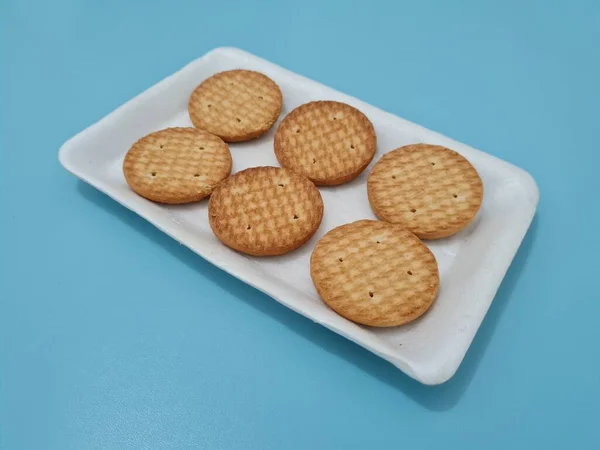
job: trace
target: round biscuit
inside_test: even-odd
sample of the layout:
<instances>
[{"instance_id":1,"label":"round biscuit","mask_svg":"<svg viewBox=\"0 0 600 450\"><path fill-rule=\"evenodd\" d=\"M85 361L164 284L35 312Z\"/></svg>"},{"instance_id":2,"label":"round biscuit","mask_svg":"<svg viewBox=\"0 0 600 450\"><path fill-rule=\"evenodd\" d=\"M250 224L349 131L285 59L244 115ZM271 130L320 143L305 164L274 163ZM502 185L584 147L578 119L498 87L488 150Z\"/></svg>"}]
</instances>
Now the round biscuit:
<instances>
[{"instance_id":1,"label":"round biscuit","mask_svg":"<svg viewBox=\"0 0 600 450\"><path fill-rule=\"evenodd\" d=\"M137 141L126 154L123 165L123 173L128 184L136 193L152 201L170 204L194 202L208 196L216 185L231 173L232 159L228 146L218 137L207 132L193 128L168 128L148 135Z\"/></svg>"},{"instance_id":2,"label":"round biscuit","mask_svg":"<svg viewBox=\"0 0 600 450\"><path fill-rule=\"evenodd\" d=\"M473 220L480 208L483 198L483 183L477 172L468 160L456 152L441 146L425 144L414 144L405 146L386 153L374 166L367 183L369 201L374 212L381 220L402 225L422 239L436 239L449 236L463 229Z\"/></svg>"},{"instance_id":3,"label":"round biscuit","mask_svg":"<svg viewBox=\"0 0 600 450\"><path fill-rule=\"evenodd\" d=\"M377 327L388 327L401 325L414 320L426 312L435 300L439 287L439 276L437 263L433 254L415 235L398 225L372 220L362 220L337 227L325 234L317 244L312 254L310 263L312 280L323 301L340 315L356 323Z\"/></svg>"},{"instance_id":4,"label":"round biscuit","mask_svg":"<svg viewBox=\"0 0 600 450\"><path fill-rule=\"evenodd\" d=\"M292 251L308 241L318 228L323 216L323 201L317 188L308 179L287 170L275 167L255 167L238 172L217 186L213 193L209 202L209 223L217 238L230 248L255 256L279 255Z\"/></svg>"},{"instance_id":5,"label":"round biscuit","mask_svg":"<svg viewBox=\"0 0 600 450\"><path fill-rule=\"evenodd\" d=\"M296 108L282 120L275 134L274 145L276 157L282 166L305 176L318 185L337 185L350 181L358 176L369 164L375 155L377 144L374 127L367 117L357 109L349 105L333 101L313 101Z\"/></svg>"},{"instance_id":6,"label":"round biscuit","mask_svg":"<svg viewBox=\"0 0 600 450\"><path fill-rule=\"evenodd\" d=\"M203 81L191 94L188 106L190 118L195 127L208 131L220 137L227 142L237 142L244 141L259 137L271 128L279 116L282 108L283 100L281 90L275 82L262 73L246 70L231 70L218 73Z\"/></svg>"}]
</instances>

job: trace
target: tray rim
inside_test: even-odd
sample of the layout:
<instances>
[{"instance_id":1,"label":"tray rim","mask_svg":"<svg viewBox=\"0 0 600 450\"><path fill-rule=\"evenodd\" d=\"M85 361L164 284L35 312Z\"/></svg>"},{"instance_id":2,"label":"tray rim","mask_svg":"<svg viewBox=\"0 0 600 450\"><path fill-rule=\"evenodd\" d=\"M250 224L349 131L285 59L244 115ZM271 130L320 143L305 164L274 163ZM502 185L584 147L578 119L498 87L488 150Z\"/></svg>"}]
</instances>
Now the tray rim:
<instances>
[{"instance_id":1,"label":"tray rim","mask_svg":"<svg viewBox=\"0 0 600 450\"><path fill-rule=\"evenodd\" d=\"M70 159L72 152L76 151L80 142L88 134L132 111L141 103L172 84L176 77L216 54L223 53L240 58L252 58L263 64L269 65L297 79L334 92L345 97L353 102L378 111L389 119L398 120L413 128L459 146L467 146L448 137L402 118L321 83L303 76L262 58L235 47L217 47L190 62L166 77L139 93L69 139L60 147L58 156L61 164L66 170L140 216L166 234L189 248L205 260L267 295L285 306L317 323L343 336L391 363L409 376L426 385L437 385L449 380L456 372L460 366L495 297L496 293L522 242L534 218L539 201L539 189L533 177L523 169L492 155L468 146L469 150L479 154L510 170L530 194L528 214L521 227L504 250L502 269L498 270L489 294L490 299L475 326L468 330L466 344L457 352L451 354L442 365L431 371L417 370L393 352L384 341L378 340L383 345L371 346L365 344L372 338L360 332L349 333L341 327L340 320L317 318L301 305L292 304L285 298L296 295L293 286L277 284L267 277L256 280L250 274L246 274L242 264L224 258L217 252L206 251L198 246L185 243L190 240L185 236L192 234L165 217L156 217L152 208L140 208L138 203L119 196L116 190L111 189L110 183L94 178Z\"/></svg>"}]
</instances>

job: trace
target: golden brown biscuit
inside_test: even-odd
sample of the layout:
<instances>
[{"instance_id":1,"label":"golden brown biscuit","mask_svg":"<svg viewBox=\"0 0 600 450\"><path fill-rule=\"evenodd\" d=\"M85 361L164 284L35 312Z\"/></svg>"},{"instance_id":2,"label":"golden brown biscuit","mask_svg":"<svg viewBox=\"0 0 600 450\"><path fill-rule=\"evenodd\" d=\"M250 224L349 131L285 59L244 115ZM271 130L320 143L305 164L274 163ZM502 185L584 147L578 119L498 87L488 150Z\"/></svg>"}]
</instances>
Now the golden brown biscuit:
<instances>
[{"instance_id":1,"label":"golden brown biscuit","mask_svg":"<svg viewBox=\"0 0 600 450\"><path fill-rule=\"evenodd\" d=\"M470 162L453 150L440 146L425 144L416 144L402 147L385 154L375 165L368 179L368 198L374 212L381 220L402 225L422 239L435 239L449 236L461 230L471 222L480 208L483 197L483 185L480 177Z\"/></svg>"},{"instance_id":2,"label":"golden brown biscuit","mask_svg":"<svg viewBox=\"0 0 600 450\"><path fill-rule=\"evenodd\" d=\"M438 266L433 254L416 236L399 225L370 220L362 220L335 228L327 233L317 244L311 256L311 277L318 292L326 304L343 317L361 324L378 327L387 327L401 325L416 319L428 310L436 297L439 286Z\"/></svg>"},{"instance_id":3,"label":"golden brown biscuit","mask_svg":"<svg viewBox=\"0 0 600 450\"><path fill-rule=\"evenodd\" d=\"M276 132L274 143L276 157L282 166L305 176L318 185L338 185L354 179L368 166L376 153L376 137L373 125L362 112L346 104L333 101L315 101L297 107L283 119Z\"/></svg>"},{"instance_id":4,"label":"golden brown biscuit","mask_svg":"<svg viewBox=\"0 0 600 450\"><path fill-rule=\"evenodd\" d=\"M247 70L231 70L218 73L205 80L195 89L191 95L188 107L190 118L195 127L208 131L220 137L227 142L236 142L249 140L258 137L270 129L276 121L281 112L283 99L281 91L275 82L261 73Z\"/></svg>"},{"instance_id":5,"label":"golden brown biscuit","mask_svg":"<svg viewBox=\"0 0 600 450\"><path fill-rule=\"evenodd\" d=\"M214 233L224 244L236 250L255 256L278 255L289 252L301 246L315 233L321 222L323 214L323 203L319 191L308 179L284 169L273 167L257 167L244 170L235 174L223 182L214 190L209 203L209 222Z\"/></svg>"},{"instance_id":6,"label":"golden brown biscuit","mask_svg":"<svg viewBox=\"0 0 600 450\"><path fill-rule=\"evenodd\" d=\"M126 154L123 166L123 170L126 181L135 192L148 199L156 202L174 204L193 202L208 196L216 185L230 174L232 165L231 155L228 147L220 138L205 131L192 128L168 128L148 135L137 141Z\"/></svg>"}]
</instances>

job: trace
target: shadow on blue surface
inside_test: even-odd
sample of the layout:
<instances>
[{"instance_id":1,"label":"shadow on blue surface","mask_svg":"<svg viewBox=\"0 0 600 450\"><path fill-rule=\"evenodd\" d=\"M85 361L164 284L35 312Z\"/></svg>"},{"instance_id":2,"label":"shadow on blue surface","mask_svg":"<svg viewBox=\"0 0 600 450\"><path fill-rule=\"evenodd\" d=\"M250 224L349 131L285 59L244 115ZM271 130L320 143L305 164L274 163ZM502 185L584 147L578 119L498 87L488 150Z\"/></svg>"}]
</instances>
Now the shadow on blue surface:
<instances>
[{"instance_id":1,"label":"shadow on blue surface","mask_svg":"<svg viewBox=\"0 0 600 450\"><path fill-rule=\"evenodd\" d=\"M208 277L237 298L277 320L291 330L336 357L344 359L372 376L402 392L420 404L433 411L444 411L454 407L468 387L476 372L486 348L511 297L534 242L537 228L537 216L534 220L495 298L489 311L456 375L444 384L433 387L423 385L403 374L389 363L350 341L311 321L279 304L266 295L242 282L209 263L184 246L163 233L145 220L94 188L82 182L78 182L78 189L81 195L105 210L139 232L154 243L162 247L190 267Z\"/></svg>"}]
</instances>

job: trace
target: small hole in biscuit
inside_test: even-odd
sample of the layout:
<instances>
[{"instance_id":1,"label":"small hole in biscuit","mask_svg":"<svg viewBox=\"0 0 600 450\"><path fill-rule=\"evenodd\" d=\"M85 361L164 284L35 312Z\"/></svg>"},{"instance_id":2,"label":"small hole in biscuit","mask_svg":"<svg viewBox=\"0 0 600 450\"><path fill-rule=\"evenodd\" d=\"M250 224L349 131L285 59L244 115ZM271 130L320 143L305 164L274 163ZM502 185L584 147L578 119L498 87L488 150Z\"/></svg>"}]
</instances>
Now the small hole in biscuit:
<instances>
[{"instance_id":1,"label":"small hole in biscuit","mask_svg":"<svg viewBox=\"0 0 600 450\"><path fill-rule=\"evenodd\" d=\"M204 150L204 147L199 147L199 150Z\"/></svg>"},{"instance_id":2,"label":"small hole in biscuit","mask_svg":"<svg viewBox=\"0 0 600 450\"><path fill-rule=\"evenodd\" d=\"M210 108L212 107L212 104L209 104L207 105L209 109Z\"/></svg>"},{"instance_id":3,"label":"small hole in biscuit","mask_svg":"<svg viewBox=\"0 0 600 450\"><path fill-rule=\"evenodd\" d=\"M300 133L301 129L299 128L295 130L297 131L296 132L297 134Z\"/></svg>"},{"instance_id":4,"label":"small hole in biscuit","mask_svg":"<svg viewBox=\"0 0 600 450\"><path fill-rule=\"evenodd\" d=\"M195 176L193 177L198 177L201 175L197 173L193 175Z\"/></svg>"},{"instance_id":5,"label":"small hole in biscuit","mask_svg":"<svg viewBox=\"0 0 600 450\"><path fill-rule=\"evenodd\" d=\"M459 196L456 194L454 194L453 197L456 198Z\"/></svg>"},{"instance_id":6,"label":"small hole in biscuit","mask_svg":"<svg viewBox=\"0 0 600 450\"><path fill-rule=\"evenodd\" d=\"M392 175L392 179L396 179L396 176L394 175Z\"/></svg>"},{"instance_id":7,"label":"small hole in biscuit","mask_svg":"<svg viewBox=\"0 0 600 450\"><path fill-rule=\"evenodd\" d=\"M333 120L337 120L337 117L335 116L333 116Z\"/></svg>"},{"instance_id":8,"label":"small hole in biscuit","mask_svg":"<svg viewBox=\"0 0 600 450\"><path fill-rule=\"evenodd\" d=\"M343 258L340 257L338 260L340 261L338 262L343 262Z\"/></svg>"},{"instance_id":9,"label":"small hole in biscuit","mask_svg":"<svg viewBox=\"0 0 600 450\"><path fill-rule=\"evenodd\" d=\"M376 243L379 244L382 242L378 240L377 239Z\"/></svg>"},{"instance_id":10,"label":"small hole in biscuit","mask_svg":"<svg viewBox=\"0 0 600 450\"><path fill-rule=\"evenodd\" d=\"M232 82L229 84L232 86L235 84Z\"/></svg>"},{"instance_id":11,"label":"small hole in biscuit","mask_svg":"<svg viewBox=\"0 0 600 450\"><path fill-rule=\"evenodd\" d=\"M241 119L240 118L236 118L237 122L240 123L241 123Z\"/></svg>"},{"instance_id":12,"label":"small hole in biscuit","mask_svg":"<svg viewBox=\"0 0 600 450\"><path fill-rule=\"evenodd\" d=\"M316 159L314 158L313 157L312 163L315 164L316 163Z\"/></svg>"},{"instance_id":13,"label":"small hole in biscuit","mask_svg":"<svg viewBox=\"0 0 600 450\"><path fill-rule=\"evenodd\" d=\"M277 185L280 187L284 187L284 184L280 183Z\"/></svg>"},{"instance_id":14,"label":"small hole in biscuit","mask_svg":"<svg viewBox=\"0 0 600 450\"><path fill-rule=\"evenodd\" d=\"M246 229L249 230L251 229L251 225L248 225Z\"/></svg>"},{"instance_id":15,"label":"small hole in biscuit","mask_svg":"<svg viewBox=\"0 0 600 450\"><path fill-rule=\"evenodd\" d=\"M369 292L369 296L372 298L374 296L374 292L370 291Z\"/></svg>"},{"instance_id":16,"label":"small hole in biscuit","mask_svg":"<svg viewBox=\"0 0 600 450\"><path fill-rule=\"evenodd\" d=\"M151 174L153 177L156 176L156 172L152 172Z\"/></svg>"},{"instance_id":17,"label":"small hole in biscuit","mask_svg":"<svg viewBox=\"0 0 600 450\"><path fill-rule=\"evenodd\" d=\"M160 149L164 148L163 147L163 145L160 145Z\"/></svg>"},{"instance_id":18,"label":"small hole in biscuit","mask_svg":"<svg viewBox=\"0 0 600 450\"><path fill-rule=\"evenodd\" d=\"M412 208L414 209L411 209L412 214L413 213L416 213L416 209Z\"/></svg>"},{"instance_id":19,"label":"small hole in biscuit","mask_svg":"<svg viewBox=\"0 0 600 450\"><path fill-rule=\"evenodd\" d=\"M435 163L433 162L430 163L432 164L430 165L435 166Z\"/></svg>"},{"instance_id":20,"label":"small hole in biscuit","mask_svg":"<svg viewBox=\"0 0 600 450\"><path fill-rule=\"evenodd\" d=\"M258 98L262 100L263 98L263 96L258 96Z\"/></svg>"},{"instance_id":21,"label":"small hole in biscuit","mask_svg":"<svg viewBox=\"0 0 600 450\"><path fill-rule=\"evenodd\" d=\"M355 149L355 146L353 144L349 147L351 147L351 149Z\"/></svg>"},{"instance_id":22,"label":"small hole in biscuit","mask_svg":"<svg viewBox=\"0 0 600 450\"><path fill-rule=\"evenodd\" d=\"M293 219L295 220L299 218L297 214L294 214Z\"/></svg>"},{"instance_id":23,"label":"small hole in biscuit","mask_svg":"<svg viewBox=\"0 0 600 450\"><path fill-rule=\"evenodd\" d=\"M408 270L410 271L407 271L408 276L409 275L412 275L413 274L412 271Z\"/></svg>"}]
</instances>

